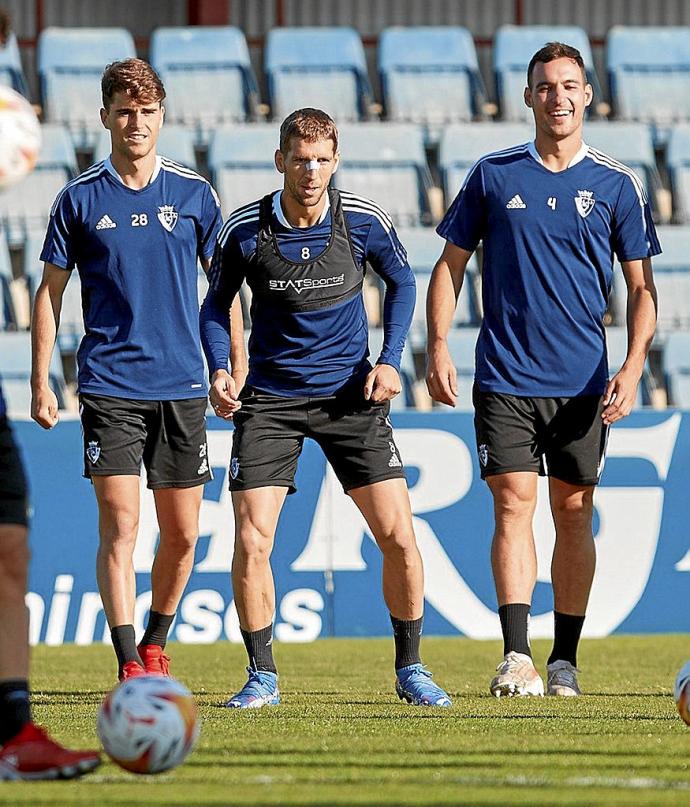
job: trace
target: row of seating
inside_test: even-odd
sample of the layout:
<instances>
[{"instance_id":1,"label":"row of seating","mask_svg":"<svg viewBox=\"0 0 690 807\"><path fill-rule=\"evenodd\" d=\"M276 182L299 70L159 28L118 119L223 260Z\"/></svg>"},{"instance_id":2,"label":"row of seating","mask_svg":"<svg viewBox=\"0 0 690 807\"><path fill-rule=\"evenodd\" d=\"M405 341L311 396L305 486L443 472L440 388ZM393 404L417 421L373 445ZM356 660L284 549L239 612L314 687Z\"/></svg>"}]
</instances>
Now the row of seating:
<instances>
[{"instance_id":1,"label":"row of seating","mask_svg":"<svg viewBox=\"0 0 690 807\"><path fill-rule=\"evenodd\" d=\"M463 27L386 28L380 35L377 57L386 118L423 124L430 139L435 141L443 124L472 120L490 113L472 34ZM168 88L169 121L194 126L199 144L208 143L212 129L221 124L254 120L263 113L244 33L235 27L161 27L152 33L149 56ZM268 98L273 119L278 121L295 108L308 105L325 108L340 121L361 121L377 116L362 41L354 28L273 28L266 37L264 60ZM661 138L671 122L690 119L690 27L641 28L614 26L607 35L606 63L615 117L654 123ZM39 34L37 63L45 120L67 124L79 148L92 147L97 127L94 111L100 107L98 78L107 62L136 55L134 37L123 28L46 28ZM532 54L548 41L561 40L581 50L601 113L603 96L586 31L572 26L502 26L498 28L493 41L493 64L500 114L504 120L527 121L531 114L521 101L527 65ZM0 80L26 91L16 41L13 36L0 55Z\"/></svg>"},{"instance_id":2,"label":"row of seating","mask_svg":"<svg viewBox=\"0 0 690 807\"><path fill-rule=\"evenodd\" d=\"M470 167L484 154L527 141L533 138L533 127L526 124L477 123L448 125L441 139L436 159L430 165L421 127L407 123L372 123L344 124L340 129L341 166L334 176L334 184L375 200L390 213L397 227L435 224L456 195ZM669 141L665 171L670 178L670 190L662 186L649 127L642 123L592 122L585 127L586 142L631 167L642 178L658 221L690 224L690 124L676 126ZM281 183L272 159L279 139L278 125L258 123L221 127L214 131L206 161L223 206L224 215L278 187ZM44 124L42 149L35 169L22 183L0 194L0 216L11 247L20 247L31 231L44 229L53 200L63 185L77 174L77 157L67 130L59 124ZM160 134L158 152L190 167L198 169L192 129L166 124ZM102 128L95 141L94 160L104 159L110 152L110 134ZM432 176L437 177L443 188L435 187Z\"/></svg>"}]
</instances>

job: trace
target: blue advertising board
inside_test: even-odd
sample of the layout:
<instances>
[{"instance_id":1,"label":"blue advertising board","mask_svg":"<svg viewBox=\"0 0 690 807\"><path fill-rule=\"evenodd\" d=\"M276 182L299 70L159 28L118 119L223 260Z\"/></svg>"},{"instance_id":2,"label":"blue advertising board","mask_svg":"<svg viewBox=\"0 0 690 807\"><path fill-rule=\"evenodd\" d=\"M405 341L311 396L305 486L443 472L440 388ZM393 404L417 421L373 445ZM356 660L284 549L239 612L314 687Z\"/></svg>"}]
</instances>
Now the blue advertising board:
<instances>
[{"instance_id":1,"label":"blue advertising board","mask_svg":"<svg viewBox=\"0 0 690 807\"><path fill-rule=\"evenodd\" d=\"M615 632L690 631L690 414L665 411L635 413L612 429L602 482L595 495L596 573L584 635L600 636ZM425 565L426 633L488 638L500 636L489 556L493 525L490 494L479 476L471 415L462 413L412 413L393 416L397 441L407 469L416 534ZM280 521L272 561L276 584L276 638L280 641L311 641L322 636L388 636L391 627L381 593L381 555L352 501L344 495L318 447L307 440L297 476L298 493L288 498ZM109 639L95 579L95 559L98 541L96 504L90 484L81 477L81 435L78 421L64 421L48 434L31 422L14 423L29 474L34 509L31 538L33 554L28 598L32 642L89 644ZM200 536L192 577L181 602L171 638L188 643L241 640L230 580L234 524L227 479L232 432L224 423L209 420L209 460L216 478L206 486L200 520ZM553 600L549 572L554 533L548 505L547 483L543 480L534 524L538 553L538 579L532 609L531 636L551 636ZM137 594L136 621L140 629L150 603L150 568L158 536L153 500L142 479L141 516L135 559Z\"/></svg>"}]
</instances>

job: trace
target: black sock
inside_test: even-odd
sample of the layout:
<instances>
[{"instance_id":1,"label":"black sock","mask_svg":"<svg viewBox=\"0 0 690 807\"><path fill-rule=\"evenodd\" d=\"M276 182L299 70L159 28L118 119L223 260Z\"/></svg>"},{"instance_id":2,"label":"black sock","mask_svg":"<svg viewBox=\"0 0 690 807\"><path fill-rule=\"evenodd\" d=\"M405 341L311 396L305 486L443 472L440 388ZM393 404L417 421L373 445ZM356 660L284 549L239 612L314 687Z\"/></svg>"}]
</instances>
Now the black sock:
<instances>
[{"instance_id":1,"label":"black sock","mask_svg":"<svg viewBox=\"0 0 690 807\"><path fill-rule=\"evenodd\" d=\"M25 724L31 720L28 682L24 679L13 679L0 682L0 745L5 743L19 733Z\"/></svg>"},{"instance_id":2,"label":"black sock","mask_svg":"<svg viewBox=\"0 0 690 807\"><path fill-rule=\"evenodd\" d=\"M249 658L249 665L252 669L275 673L277 672L272 653L272 623L266 627L262 629L254 631L246 631L241 628L241 632Z\"/></svg>"},{"instance_id":3,"label":"black sock","mask_svg":"<svg viewBox=\"0 0 690 807\"><path fill-rule=\"evenodd\" d=\"M163 614L157 611L151 610L149 616L145 632L140 643L142 645L154 644L164 648L166 644L168 633L171 625L175 618L175 614L169 615Z\"/></svg>"},{"instance_id":4,"label":"black sock","mask_svg":"<svg viewBox=\"0 0 690 807\"><path fill-rule=\"evenodd\" d=\"M554 645L547 663L550 664L557 660L567 661L576 666L577 649L584 621L586 616L571 615L554 611Z\"/></svg>"},{"instance_id":5,"label":"black sock","mask_svg":"<svg viewBox=\"0 0 690 807\"><path fill-rule=\"evenodd\" d=\"M117 626L111 629L111 635L113 646L117 656L119 667L122 668L126 662L135 661L143 666L143 663L137 649L134 628L132 624Z\"/></svg>"},{"instance_id":6,"label":"black sock","mask_svg":"<svg viewBox=\"0 0 690 807\"><path fill-rule=\"evenodd\" d=\"M512 651L531 656L528 634L528 621L531 605L522 603L511 603L499 607L498 611L504 640L504 656Z\"/></svg>"},{"instance_id":7,"label":"black sock","mask_svg":"<svg viewBox=\"0 0 690 807\"><path fill-rule=\"evenodd\" d=\"M413 664L420 663L420 658L419 649L423 623L423 616L415 620L401 620L396 618L391 615L391 621L393 628L395 647L395 669L398 670L402 668Z\"/></svg>"}]
</instances>

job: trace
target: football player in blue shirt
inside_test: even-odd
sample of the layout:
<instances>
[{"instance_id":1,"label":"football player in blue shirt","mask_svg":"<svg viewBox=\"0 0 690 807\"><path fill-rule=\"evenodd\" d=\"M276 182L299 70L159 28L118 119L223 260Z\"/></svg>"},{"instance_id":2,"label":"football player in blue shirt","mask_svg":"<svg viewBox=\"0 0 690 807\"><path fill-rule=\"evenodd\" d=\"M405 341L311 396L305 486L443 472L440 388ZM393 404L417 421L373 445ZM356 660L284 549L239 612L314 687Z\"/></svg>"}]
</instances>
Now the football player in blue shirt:
<instances>
[{"instance_id":1,"label":"football player in blue shirt","mask_svg":"<svg viewBox=\"0 0 690 807\"><path fill-rule=\"evenodd\" d=\"M48 384L48 367L56 336L63 292L75 265L81 280L85 333L78 352L78 383L84 444L84 473L93 483L99 509L100 542L97 559L97 580L118 661L120 680L148 673L168 674L168 658L163 651L179 600L192 570L203 484L211 478L205 430L206 386L198 323L197 261L208 268L221 222L219 200L208 182L192 170L156 154L157 135L163 122L165 89L155 71L143 60L130 59L108 65L102 77L102 125L111 132L111 157L94 165L62 189L54 204L41 258L46 266L35 300L33 323L32 417L44 428L52 428L58 420L57 402ZM161 536L151 574L152 604L146 631L137 647L134 632L135 575L132 561L139 520L139 473L143 461L154 496ZM233 342L240 382L245 355L240 327Z\"/></svg>"},{"instance_id":2,"label":"football player in blue shirt","mask_svg":"<svg viewBox=\"0 0 690 807\"><path fill-rule=\"evenodd\" d=\"M32 721L29 684L29 616L25 601L29 567L27 486L23 466L7 416L4 398L0 391L0 780L75 778L94 769L101 763L98 751L73 751L63 747L50 738L46 731Z\"/></svg>"},{"instance_id":3,"label":"football player in blue shirt","mask_svg":"<svg viewBox=\"0 0 690 807\"><path fill-rule=\"evenodd\" d=\"M413 529L409 498L402 463L388 417L391 399L400 392L399 364L415 301L415 281L388 214L372 201L329 187L338 163L338 132L331 118L320 110L306 108L292 113L283 122L274 164L283 176L283 188L234 212L223 226L211 267L209 292L202 307L202 339L212 377L211 400L221 418L234 411L237 389L228 371L229 334L228 309L245 279L252 291L252 329L249 344L249 376L239 398L243 406L236 415L229 476L237 528L232 573L235 602L249 659L247 684L226 704L232 708L256 708L279 702L277 674L272 652L272 622L275 606L275 593L269 560L279 515L287 494L295 492L294 475L305 436L317 440L344 488L362 512L383 554L383 593L391 615L395 640L396 689L400 698L417 705L449 706L451 701L420 662L419 647L423 615L423 568ZM361 291L366 261L385 280L384 345L373 367L368 359L368 325Z\"/></svg>"},{"instance_id":4,"label":"football player in blue shirt","mask_svg":"<svg viewBox=\"0 0 690 807\"><path fill-rule=\"evenodd\" d=\"M493 695L543 695L543 683L532 662L528 636L528 617L537 570L532 524L537 498L537 474L549 474L550 505L557 531L552 567L556 640L547 664L547 694L573 696L579 694L576 654L595 568L595 547L592 533L593 493L602 469L608 427L631 412L656 325L656 299L650 257L661 252L644 189L633 171L582 141L583 118L593 96L579 51L562 43L550 43L535 54L529 65L524 99L535 115L535 141L484 156L471 169L459 193L437 230L447 243L434 270L428 294L428 387L433 399L454 406L457 394L456 372L446 341L467 261L481 240L483 244L482 296L484 316L477 343L474 395L476 439L481 473L493 494L495 517L492 563L504 641L504 657L490 686ZM621 263L628 290L628 354L622 367L609 381L603 320L612 280L614 252Z\"/></svg>"}]
</instances>

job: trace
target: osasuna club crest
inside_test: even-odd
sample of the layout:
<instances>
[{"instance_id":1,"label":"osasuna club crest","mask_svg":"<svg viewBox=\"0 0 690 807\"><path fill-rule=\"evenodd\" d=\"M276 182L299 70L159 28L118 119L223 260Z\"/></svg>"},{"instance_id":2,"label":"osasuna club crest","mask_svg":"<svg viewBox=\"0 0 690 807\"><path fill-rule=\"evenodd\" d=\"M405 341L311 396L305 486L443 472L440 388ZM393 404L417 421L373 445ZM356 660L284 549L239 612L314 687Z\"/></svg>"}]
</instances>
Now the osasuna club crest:
<instances>
[{"instance_id":1,"label":"osasuna club crest","mask_svg":"<svg viewBox=\"0 0 690 807\"><path fill-rule=\"evenodd\" d=\"M159 210L157 217L162 226L169 232L172 232L178 220L178 214L174 209L174 205L165 205L159 206Z\"/></svg>"},{"instance_id":2,"label":"osasuna club crest","mask_svg":"<svg viewBox=\"0 0 690 807\"><path fill-rule=\"evenodd\" d=\"M89 443L86 452L88 458L91 463L94 464L98 461L101 451L98 441L89 441Z\"/></svg>"},{"instance_id":3,"label":"osasuna club crest","mask_svg":"<svg viewBox=\"0 0 690 807\"><path fill-rule=\"evenodd\" d=\"M478 453L480 461L483 467L486 467L488 460L488 448L487 444L480 444L478 448Z\"/></svg>"},{"instance_id":4,"label":"osasuna club crest","mask_svg":"<svg viewBox=\"0 0 690 807\"><path fill-rule=\"evenodd\" d=\"M581 217L586 218L594 208L595 202L594 196L592 191L582 190L578 190L578 196L574 198L577 210Z\"/></svg>"}]
</instances>

